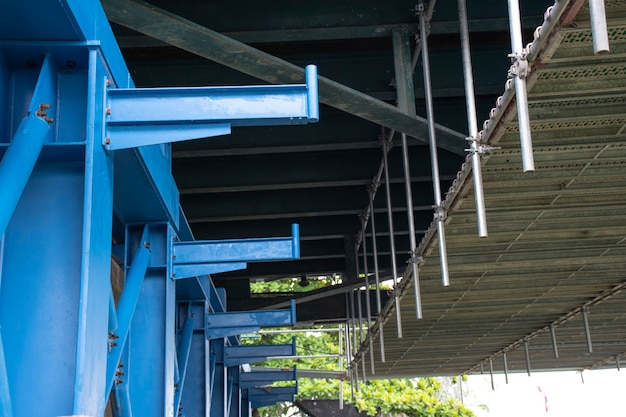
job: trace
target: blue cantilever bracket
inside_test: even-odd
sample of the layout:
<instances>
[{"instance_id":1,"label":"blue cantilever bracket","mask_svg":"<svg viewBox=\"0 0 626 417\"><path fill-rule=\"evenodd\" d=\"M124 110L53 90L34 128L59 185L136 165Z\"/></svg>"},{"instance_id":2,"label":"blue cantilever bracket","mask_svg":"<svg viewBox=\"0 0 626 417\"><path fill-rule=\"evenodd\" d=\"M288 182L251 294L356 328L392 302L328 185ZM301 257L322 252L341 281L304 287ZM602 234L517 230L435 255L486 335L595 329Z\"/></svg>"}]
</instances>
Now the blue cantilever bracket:
<instances>
[{"instance_id":1,"label":"blue cantilever bracket","mask_svg":"<svg viewBox=\"0 0 626 417\"><path fill-rule=\"evenodd\" d=\"M204 241L174 242L172 252L173 259L172 274L172 279L181 279L242 269L246 268L248 261L264 261L298 259L300 255L299 230L298 224L292 224L292 237Z\"/></svg>"},{"instance_id":2,"label":"blue cantilever bracket","mask_svg":"<svg viewBox=\"0 0 626 417\"><path fill-rule=\"evenodd\" d=\"M270 327L291 326L296 323L296 308L295 300L291 300L291 305L289 310L273 310L247 311L216 313L210 313L206 315L206 335L207 339L216 339L229 337L247 333L253 333L259 331L261 327Z\"/></svg>"},{"instance_id":3,"label":"blue cantilever bracket","mask_svg":"<svg viewBox=\"0 0 626 417\"><path fill-rule=\"evenodd\" d=\"M259 387L272 384L273 382L280 381L293 381L297 380L296 365L295 367L276 370L257 370L249 372L241 372L239 375L239 383L241 389Z\"/></svg>"},{"instance_id":4,"label":"blue cantilever bracket","mask_svg":"<svg viewBox=\"0 0 626 417\"><path fill-rule=\"evenodd\" d=\"M266 361L268 357L279 356L296 356L296 340L294 336L291 344L265 345L244 345L224 346L224 366L229 367L253 363Z\"/></svg>"},{"instance_id":5,"label":"blue cantilever bracket","mask_svg":"<svg viewBox=\"0 0 626 417\"><path fill-rule=\"evenodd\" d=\"M107 127L103 145L110 150L122 149L230 134L232 126L288 125L312 123L319 121L319 112L317 78L317 67L309 64L306 68L306 84L287 85L216 87L108 89L106 116L107 120Z\"/></svg>"},{"instance_id":6,"label":"blue cantilever bracket","mask_svg":"<svg viewBox=\"0 0 626 417\"><path fill-rule=\"evenodd\" d=\"M251 402L251 407L255 408L272 405L278 402L293 402L294 398L297 393L297 385L293 386L285 387L277 387L249 388L247 394L247 400Z\"/></svg>"}]
</instances>

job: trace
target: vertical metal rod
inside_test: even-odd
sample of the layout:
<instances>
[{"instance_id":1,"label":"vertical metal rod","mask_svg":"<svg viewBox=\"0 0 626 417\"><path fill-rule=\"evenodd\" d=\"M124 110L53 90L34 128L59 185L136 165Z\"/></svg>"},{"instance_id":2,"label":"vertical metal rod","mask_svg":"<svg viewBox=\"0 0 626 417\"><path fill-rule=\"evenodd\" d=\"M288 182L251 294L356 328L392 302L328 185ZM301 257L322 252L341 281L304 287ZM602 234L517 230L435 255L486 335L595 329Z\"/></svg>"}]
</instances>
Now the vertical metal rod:
<instances>
[{"instance_id":1,"label":"vertical metal rod","mask_svg":"<svg viewBox=\"0 0 626 417\"><path fill-rule=\"evenodd\" d=\"M399 292L397 271L395 246L394 237L393 216L391 202L391 192L390 187L388 159L387 155L389 144L384 142L383 147L383 158L386 195L387 209L389 229L390 243L392 267L394 286L394 291L393 293L395 305L397 326L397 338L403 338L402 329L401 316L399 298Z\"/></svg>"},{"instance_id":2,"label":"vertical metal rod","mask_svg":"<svg viewBox=\"0 0 626 417\"><path fill-rule=\"evenodd\" d=\"M353 303L357 303L358 320L358 333L359 347L363 344L364 337L363 332L363 321L361 292L360 289L356 289L356 295L354 291L352 293L353 299ZM361 274L359 266L358 241L356 246L355 244L355 252L356 272L357 280L360 280L360 276ZM354 316L355 322L357 318L355 314ZM355 349L358 351L358 348Z\"/></svg>"},{"instance_id":3,"label":"vertical metal rod","mask_svg":"<svg viewBox=\"0 0 626 417\"><path fill-rule=\"evenodd\" d=\"M616 356L615 359L616 363L616 367L618 371L621 371L620 360L619 356Z\"/></svg>"},{"instance_id":4,"label":"vertical metal rod","mask_svg":"<svg viewBox=\"0 0 626 417\"><path fill-rule=\"evenodd\" d=\"M519 4L519 0L508 0L510 32L512 48L512 52L511 56L516 59L516 63L514 67L517 73L514 77L519 128L522 158L523 172L529 172L535 170L533 155L532 143L528 105L526 79L528 64L523 50L522 29Z\"/></svg>"},{"instance_id":5,"label":"vertical metal rod","mask_svg":"<svg viewBox=\"0 0 626 417\"><path fill-rule=\"evenodd\" d=\"M481 148L479 145L477 115L476 108L474 84L469 37L468 21L466 4L466 0L458 0L459 18L465 88L469 136L473 178L474 182L474 193L477 217L478 233L479 237L488 237L482 176L481 159Z\"/></svg>"},{"instance_id":6,"label":"vertical metal rod","mask_svg":"<svg viewBox=\"0 0 626 417\"><path fill-rule=\"evenodd\" d=\"M408 30L404 29L402 30L394 30L392 34L394 57L394 64L398 105L401 111L412 116L415 114L415 99L414 94L413 71L411 63L411 56ZM417 257L417 246L415 234L414 216L411 177L410 172L409 151L407 141L407 134L401 133L405 189L407 209L407 221L409 229L410 257L409 261L413 278L414 294L416 306L416 318L422 319L422 307L419 280L419 273Z\"/></svg>"},{"instance_id":7,"label":"vertical metal rod","mask_svg":"<svg viewBox=\"0 0 626 417\"><path fill-rule=\"evenodd\" d=\"M585 382L584 378L583 371L580 371L581 382L584 384Z\"/></svg>"},{"instance_id":8,"label":"vertical metal rod","mask_svg":"<svg viewBox=\"0 0 626 417\"><path fill-rule=\"evenodd\" d=\"M361 347L363 344L364 339L363 334L363 322L362 301L362 292L360 288L356 290L356 295L355 293L358 310L358 314L359 336L359 343Z\"/></svg>"},{"instance_id":9,"label":"vertical metal rod","mask_svg":"<svg viewBox=\"0 0 626 417\"><path fill-rule=\"evenodd\" d=\"M492 391L496 390L495 389L494 381L493 368L493 363L492 358L489 358L489 368L491 384Z\"/></svg>"},{"instance_id":10,"label":"vertical metal rod","mask_svg":"<svg viewBox=\"0 0 626 417\"><path fill-rule=\"evenodd\" d=\"M353 379L355 391L357 391L358 392L360 388L359 383L359 369L358 371L359 365L357 360L356 362L356 353L355 356L355 361L354 359L352 368L354 373L354 377Z\"/></svg>"},{"instance_id":11,"label":"vertical metal rod","mask_svg":"<svg viewBox=\"0 0 626 417\"><path fill-rule=\"evenodd\" d=\"M375 223L374 206L373 202L374 196L374 192L371 188L369 192L370 221L371 225L372 235L373 255L376 289L376 302L378 322L379 326L378 329L379 333L380 353L381 362L385 363L385 348L384 341L383 322L380 312L381 314L382 307L380 291L380 280L378 260L377 243Z\"/></svg>"},{"instance_id":12,"label":"vertical metal rod","mask_svg":"<svg viewBox=\"0 0 626 417\"><path fill-rule=\"evenodd\" d=\"M341 322L338 326L338 351L339 355L338 362L338 370L343 372L343 330ZM342 410L344 409L344 404L343 379L339 379L339 409Z\"/></svg>"},{"instance_id":13,"label":"vertical metal rod","mask_svg":"<svg viewBox=\"0 0 626 417\"><path fill-rule=\"evenodd\" d=\"M503 358L503 364L505 379L506 384L508 385L509 381L508 376L508 367L506 351L505 353L504 351L502 356Z\"/></svg>"},{"instance_id":14,"label":"vertical metal rod","mask_svg":"<svg viewBox=\"0 0 626 417\"><path fill-rule=\"evenodd\" d=\"M594 54L605 54L610 52L608 33L606 17L605 4L604 0L589 0L589 7L593 42Z\"/></svg>"},{"instance_id":15,"label":"vertical metal rod","mask_svg":"<svg viewBox=\"0 0 626 417\"><path fill-rule=\"evenodd\" d=\"M367 380L366 373L365 353L365 352L366 351L362 350L361 360L362 370L362 381L364 382Z\"/></svg>"},{"instance_id":16,"label":"vertical metal rod","mask_svg":"<svg viewBox=\"0 0 626 417\"><path fill-rule=\"evenodd\" d=\"M524 345L525 359L527 372L528 376L531 376L530 358L529 355L529 340L526 338L524 341Z\"/></svg>"},{"instance_id":17,"label":"vertical metal rod","mask_svg":"<svg viewBox=\"0 0 626 417\"><path fill-rule=\"evenodd\" d=\"M480 364L480 374L483 375L484 373L484 366L482 362Z\"/></svg>"},{"instance_id":18,"label":"vertical metal rod","mask_svg":"<svg viewBox=\"0 0 626 417\"><path fill-rule=\"evenodd\" d=\"M352 342L351 351L354 358L358 349L356 323L355 305L354 300L354 290L349 290L348 294L350 301L350 308L351 312L350 317L350 322L351 328L350 330L352 334Z\"/></svg>"},{"instance_id":19,"label":"vertical metal rod","mask_svg":"<svg viewBox=\"0 0 626 417\"><path fill-rule=\"evenodd\" d=\"M419 1L418 8L422 54L422 60L424 79L424 88L426 100L428 125L432 175L433 179L433 187L435 202L435 218L437 222L437 229L439 245L439 250L442 278L442 283L445 287L450 285L447 257L447 253L444 227L445 215L443 208L442 202L437 149L434 119L433 100L432 93L428 47L426 32L426 22L423 1Z\"/></svg>"},{"instance_id":20,"label":"vertical metal rod","mask_svg":"<svg viewBox=\"0 0 626 417\"><path fill-rule=\"evenodd\" d=\"M588 317L588 308L584 305L582 309L582 314L584 329L588 350L589 353L593 353L593 349L590 330L589 326Z\"/></svg>"},{"instance_id":21,"label":"vertical metal rod","mask_svg":"<svg viewBox=\"0 0 626 417\"><path fill-rule=\"evenodd\" d=\"M366 230L365 221L362 219L362 244L364 263L364 271L366 307L367 329L367 335L370 357L370 371L373 376L375 374L374 359L373 340L371 332L372 320L371 301L370 290L369 271L367 257L367 247ZM373 214L370 210L370 216L373 217Z\"/></svg>"},{"instance_id":22,"label":"vertical metal rod","mask_svg":"<svg viewBox=\"0 0 626 417\"><path fill-rule=\"evenodd\" d=\"M554 357L558 359L559 358L559 354L558 349L556 338L555 328L553 324L550 324L550 332L552 343L553 350L554 354Z\"/></svg>"}]
</instances>

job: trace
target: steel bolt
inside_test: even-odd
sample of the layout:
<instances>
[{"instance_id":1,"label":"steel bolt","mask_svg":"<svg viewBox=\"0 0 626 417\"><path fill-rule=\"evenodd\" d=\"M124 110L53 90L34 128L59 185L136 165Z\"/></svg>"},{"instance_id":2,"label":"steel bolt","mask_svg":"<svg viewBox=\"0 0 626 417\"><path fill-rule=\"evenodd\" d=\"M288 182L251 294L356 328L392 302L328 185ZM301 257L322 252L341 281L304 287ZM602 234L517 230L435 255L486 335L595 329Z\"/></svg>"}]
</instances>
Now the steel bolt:
<instances>
[{"instance_id":1,"label":"steel bolt","mask_svg":"<svg viewBox=\"0 0 626 417\"><path fill-rule=\"evenodd\" d=\"M105 138L105 143L106 145L110 145L110 142L111 144L110 138Z\"/></svg>"},{"instance_id":2,"label":"steel bolt","mask_svg":"<svg viewBox=\"0 0 626 417\"><path fill-rule=\"evenodd\" d=\"M110 115L111 114L111 110L110 108L106 108L106 115Z\"/></svg>"}]
</instances>

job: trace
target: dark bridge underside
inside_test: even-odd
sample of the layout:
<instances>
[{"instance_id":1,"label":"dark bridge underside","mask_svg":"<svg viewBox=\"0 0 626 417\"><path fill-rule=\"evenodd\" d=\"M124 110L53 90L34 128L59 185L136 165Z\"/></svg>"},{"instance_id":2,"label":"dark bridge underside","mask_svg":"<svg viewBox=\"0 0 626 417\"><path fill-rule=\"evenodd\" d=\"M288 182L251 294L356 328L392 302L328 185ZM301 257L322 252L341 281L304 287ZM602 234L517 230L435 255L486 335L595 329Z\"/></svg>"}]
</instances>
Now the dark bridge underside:
<instances>
[{"instance_id":1,"label":"dark bridge underside","mask_svg":"<svg viewBox=\"0 0 626 417\"><path fill-rule=\"evenodd\" d=\"M173 168L183 207L196 239L287 236L293 222L301 225L301 260L252 264L246 270L213 276L215 283L228 289L229 308L259 308L282 303L287 297L250 298L249 281L308 276L342 275L346 288L311 294L299 306L299 320L310 322L345 320L344 290L358 285L356 260L363 273L362 255L355 257L363 215L369 205L369 189L382 163L381 137L393 129L409 133L410 168L417 241L422 241L424 320L414 320L411 284L403 284L402 308L405 339L395 338L395 318L386 322L387 363L376 363L377 375L452 374L477 370L480 363L508 351L509 370L524 370L523 340L528 337L533 369L601 367L626 350L624 310L618 298L624 279L623 241L626 237L623 134L625 86L619 68L624 68L624 7L618 2L607 1L613 52L609 57L594 58L590 45L587 11L583 8L573 24L567 22L539 56L545 65L537 66L530 98L537 167L535 174L521 174L514 106L488 140L500 147L485 164L485 181L490 238L477 239L471 183L466 167L447 201L451 288L440 287L436 242L431 238L434 203L420 58L414 76L417 117L408 116L396 109L392 32L408 32L413 49L418 28L414 1L376 1L308 2L152 1L156 8L127 0L104 0L104 4L137 86L227 85L302 82L301 68L313 62L320 72L321 121L315 125L235 129L231 135L174 145ZM429 42L442 190L449 190L465 160L467 125L456 3L438 1L433 14ZM479 121L486 119L498 96L504 93L510 48L506 2L499 0L467 0ZM401 274L409 257L409 241L400 137L397 132L389 156L396 261ZM383 183L373 203L381 277L392 276L389 234ZM526 42L532 41L534 28L542 23L550 0L521 0ZM589 355L578 308L589 303L590 332L597 344ZM555 323L561 358L554 359L549 333L539 331ZM583 1L563 1L573 20ZM368 266L373 266L371 234L368 228ZM389 305L386 318L395 316Z\"/></svg>"}]
</instances>

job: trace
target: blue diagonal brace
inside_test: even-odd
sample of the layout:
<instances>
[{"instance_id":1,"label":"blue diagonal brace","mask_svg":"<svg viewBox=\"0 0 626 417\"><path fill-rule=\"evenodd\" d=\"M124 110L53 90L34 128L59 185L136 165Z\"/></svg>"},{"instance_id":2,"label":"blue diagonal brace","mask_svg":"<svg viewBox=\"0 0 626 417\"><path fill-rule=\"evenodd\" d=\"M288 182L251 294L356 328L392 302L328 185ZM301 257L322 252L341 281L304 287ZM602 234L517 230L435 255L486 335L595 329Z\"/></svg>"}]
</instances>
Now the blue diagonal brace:
<instances>
[{"instance_id":1,"label":"blue diagonal brace","mask_svg":"<svg viewBox=\"0 0 626 417\"><path fill-rule=\"evenodd\" d=\"M296 324L295 300L291 300L291 308L288 310L273 310L251 311L228 312L207 314L206 319L206 337L209 339L216 339L256 332L262 327L271 327L290 326Z\"/></svg>"},{"instance_id":2,"label":"blue diagonal brace","mask_svg":"<svg viewBox=\"0 0 626 417\"><path fill-rule=\"evenodd\" d=\"M225 346L224 353L224 366L229 367L266 361L268 357L279 356L296 356L296 340L294 336L291 344L265 345L245 345Z\"/></svg>"},{"instance_id":3,"label":"blue diagonal brace","mask_svg":"<svg viewBox=\"0 0 626 417\"><path fill-rule=\"evenodd\" d=\"M102 144L110 150L121 149L229 134L231 126L254 126L303 124L317 122L319 118L317 80L317 69L313 64L306 68L306 85L275 85L223 87L163 88L137 89L111 89L108 93L107 132Z\"/></svg>"},{"instance_id":4,"label":"blue diagonal brace","mask_svg":"<svg viewBox=\"0 0 626 417\"><path fill-rule=\"evenodd\" d=\"M179 347L177 357L177 361L179 373L178 389L175 395L174 404L174 410L179 410L182 397L182 393L184 388L188 362L191 346L195 321L194 317L188 316L183 327L181 334Z\"/></svg>"},{"instance_id":5,"label":"blue diagonal brace","mask_svg":"<svg viewBox=\"0 0 626 417\"><path fill-rule=\"evenodd\" d=\"M56 103L55 94L56 71L53 63L53 59L50 55L46 55L32 96L27 115L20 123L0 164L0 236L3 235L11 219L29 179L50 130L49 123L42 117L47 117L47 112L52 103Z\"/></svg>"},{"instance_id":6,"label":"blue diagonal brace","mask_svg":"<svg viewBox=\"0 0 626 417\"><path fill-rule=\"evenodd\" d=\"M297 380L296 367L291 368L286 368L281 370L261 371L241 372L239 376L239 383L241 389L259 387L266 385L269 385L277 381L293 381Z\"/></svg>"},{"instance_id":7,"label":"blue diagonal brace","mask_svg":"<svg viewBox=\"0 0 626 417\"><path fill-rule=\"evenodd\" d=\"M207 241L174 242L172 251L174 259L173 258L172 279L181 279L241 269L245 269L247 261L269 261L295 259L300 258L299 228L298 224L292 224L292 237L276 238L265 238Z\"/></svg>"},{"instance_id":8,"label":"blue diagonal brace","mask_svg":"<svg viewBox=\"0 0 626 417\"><path fill-rule=\"evenodd\" d=\"M141 239L140 246L135 253L129 270L127 274L124 287L118 303L117 312L118 329L108 355L107 362L106 384L105 398L107 398L112 388L115 378L115 374L120 360L130 327L134 313L149 263L151 254L150 245L150 232L149 227L147 224L144 228Z\"/></svg>"}]
</instances>

